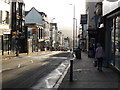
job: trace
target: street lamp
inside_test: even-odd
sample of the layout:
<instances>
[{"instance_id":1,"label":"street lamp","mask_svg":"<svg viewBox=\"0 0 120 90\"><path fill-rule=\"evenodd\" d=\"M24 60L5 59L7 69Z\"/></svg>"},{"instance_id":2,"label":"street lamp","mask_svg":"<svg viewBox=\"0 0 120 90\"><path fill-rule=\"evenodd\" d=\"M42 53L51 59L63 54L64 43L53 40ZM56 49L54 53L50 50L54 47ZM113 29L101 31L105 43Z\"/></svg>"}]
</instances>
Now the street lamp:
<instances>
[{"instance_id":1,"label":"street lamp","mask_svg":"<svg viewBox=\"0 0 120 90\"><path fill-rule=\"evenodd\" d=\"M77 19L75 17L76 23L76 48L77 46Z\"/></svg>"},{"instance_id":2,"label":"street lamp","mask_svg":"<svg viewBox=\"0 0 120 90\"><path fill-rule=\"evenodd\" d=\"M73 51L74 49L74 42L75 40L74 39L75 35L74 37L75 25L75 4L71 4L69 5L73 5Z\"/></svg>"}]
</instances>

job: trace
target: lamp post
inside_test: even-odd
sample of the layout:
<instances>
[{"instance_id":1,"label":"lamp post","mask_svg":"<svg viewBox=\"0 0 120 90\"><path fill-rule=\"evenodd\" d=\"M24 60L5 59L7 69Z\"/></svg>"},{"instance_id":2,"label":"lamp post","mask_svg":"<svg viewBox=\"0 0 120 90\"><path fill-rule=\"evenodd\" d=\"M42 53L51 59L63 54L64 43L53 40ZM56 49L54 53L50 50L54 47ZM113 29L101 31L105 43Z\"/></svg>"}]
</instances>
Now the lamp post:
<instances>
[{"instance_id":1,"label":"lamp post","mask_svg":"<svg viewBox=\"0 0 120 90\"><path fill-rule=\"evenodd\" d=\"M76 23L76 48L78 46L77 43L77 19L75 17Z\"/></svg>"},{"instance_id":2,"label":"lamp post","mask_svg":"<svg viewBox=\"0 0 120 90\"><path fill-rule=\"evenodd\" d=\"M75 4L71 4L69 5L73 5L73 51L74 49L74 42L75 40L74 39L75 35L74 37L75 29Z\"/></svg>"}]
</instances>

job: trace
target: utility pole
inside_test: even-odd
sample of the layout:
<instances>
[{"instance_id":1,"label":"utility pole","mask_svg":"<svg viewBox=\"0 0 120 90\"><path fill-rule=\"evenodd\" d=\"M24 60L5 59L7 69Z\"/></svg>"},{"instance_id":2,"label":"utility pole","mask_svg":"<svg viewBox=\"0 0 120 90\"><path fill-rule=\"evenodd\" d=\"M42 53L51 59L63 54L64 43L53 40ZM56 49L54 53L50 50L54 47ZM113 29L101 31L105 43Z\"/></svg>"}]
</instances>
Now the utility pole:
<instances>
[{"instance_id":1,"label":"utility pole","mask_svg":"<svg viewBox=\"0 0 120 90\"><path fill-rule=\"evenodd\" d=\"M75 41L74 39L75 37L75 4L71 4L69 5L73 5L73 50L74 52L74 48L75 44L74 45Z\"/></svg>"}]
</instances>

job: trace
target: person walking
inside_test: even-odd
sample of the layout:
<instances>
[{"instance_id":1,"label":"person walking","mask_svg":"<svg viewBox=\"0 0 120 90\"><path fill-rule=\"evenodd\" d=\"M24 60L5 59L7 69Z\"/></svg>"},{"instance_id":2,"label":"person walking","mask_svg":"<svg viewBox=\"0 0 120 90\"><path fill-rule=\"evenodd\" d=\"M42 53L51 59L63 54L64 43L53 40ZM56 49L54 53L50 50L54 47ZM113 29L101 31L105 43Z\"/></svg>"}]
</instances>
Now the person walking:
<instances>
[{"instance_id":1,"label":"person walking","mask_svg":"<svg viewBox=\"0 0 120 90\"><path fill-rule=\"evenodd\" d=\"M97 59L97 64L99 72L100 71L102 71L102 66L104 55L103 47L102 47L100 43L97 43L97 46L95 54L95 58Z\"/></svg>"}]
</instances>

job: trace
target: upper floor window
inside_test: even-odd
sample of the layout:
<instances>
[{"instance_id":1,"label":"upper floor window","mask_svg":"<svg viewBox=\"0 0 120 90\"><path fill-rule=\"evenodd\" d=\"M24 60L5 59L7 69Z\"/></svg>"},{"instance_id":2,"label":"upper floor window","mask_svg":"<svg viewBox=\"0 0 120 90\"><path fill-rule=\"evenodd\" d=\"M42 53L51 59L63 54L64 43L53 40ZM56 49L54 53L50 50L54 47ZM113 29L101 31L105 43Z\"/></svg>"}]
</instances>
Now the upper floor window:
<instances>
[{"instance_id":1,"label":"upper floor window","mask_svg":"<svg viewBox=\"0 0 120 90\"><path fill-rule=\"evenodd\" d=\"M6 11L6 19L5 17L6 21L6 24L9 24L9 13L10 12Z\"/></svg>"},{"instance_id":2,"label":"upper floor window","mask_svg":"<svg viewBox=\"0 0 120 90\"><path fill-rule=\"evenodd\" d=\"M0 23L2 23L2 10L0 10Z\"/></svg>"}]
</instances>

